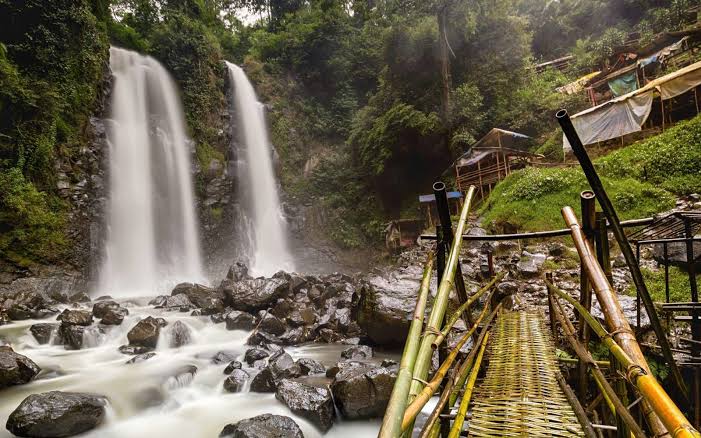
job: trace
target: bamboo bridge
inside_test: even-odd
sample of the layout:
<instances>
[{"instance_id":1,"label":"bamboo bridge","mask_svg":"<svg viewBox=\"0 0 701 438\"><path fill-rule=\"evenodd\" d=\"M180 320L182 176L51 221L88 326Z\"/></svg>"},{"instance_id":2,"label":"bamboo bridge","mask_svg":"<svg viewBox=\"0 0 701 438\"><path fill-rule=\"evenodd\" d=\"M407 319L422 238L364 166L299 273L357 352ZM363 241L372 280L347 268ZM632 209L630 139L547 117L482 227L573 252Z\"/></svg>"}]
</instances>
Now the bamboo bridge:
<instances>
[{"instance_id":1,"label":"bamboo bridge","mask_svg":"<svg viewBox=\"0 0 701 438\"><path fill-rule=\"evenodd\" d=\"M435 254L429 254L397 377L378 436L382 438L493 437L644 437L701 438L698 429L701 418L701 331L701 315L693 263L689 263L692 302L669 307L691 313L692 340L690 373L682 374L638 266L639 244L654 241L654 233L663 228L668 240L686 242L688 260L693 260L694 235L701 230L701 215L688 215L662 225L650 220L621 223L565 111L557 116L593 191L582 192L582 224L571 207L562 207L566 229L532 235L535 239L570 234L581 261L581 286L578 298L561 291L548 273L542 279L548 290L547 310L511 310L505 297L496 293L496 287L508 272L494 273L493 264L489 263L489 282L468 297L460 269L459 258L475 188L470 186L455 230L451 223L444 183L435 183L434 192L441 225L435 231ZM656 379L613 289L608 244L608 231L613 234L629 268L638 294L638 315L643 304L670 374L672 397ZM557 344L565 344L575 356L576 370L563 374L555 353ZM645 225L650 233L638 231L637 258L622 228ZM589 349L590 339L597 338L610 357L608 362L595 361ZM461 317L469 328L449 350L446 339ZM426 315L434 266L439 283L430 312ZM594 293L604 315L603 323L590 313ZM455 289L461 305L447 315L449 295ZM432 360L437 349L441 365L429 376ZM507 240L514 236L477 236L474 240ZM428 401L437 396L437 402L429 414L425 409ZM470 340L472 345L467 354L460 353ZM570 321L567 311L572 310L577 321ZM674 229L686 235L668 234ZM596 214L597 201L603 211ZM479 315L473 314L482 302ZM690 391L686 381L693 380Z\"/></svg>"}]
</instances>

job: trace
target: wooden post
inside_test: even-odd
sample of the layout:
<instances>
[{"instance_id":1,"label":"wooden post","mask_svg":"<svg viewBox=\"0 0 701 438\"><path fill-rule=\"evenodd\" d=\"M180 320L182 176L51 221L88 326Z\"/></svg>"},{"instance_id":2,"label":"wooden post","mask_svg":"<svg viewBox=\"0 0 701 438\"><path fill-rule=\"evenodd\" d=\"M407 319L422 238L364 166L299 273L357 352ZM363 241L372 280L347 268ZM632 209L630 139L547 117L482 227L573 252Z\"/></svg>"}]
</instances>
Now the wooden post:
<instances>
[{"instance_id":1,"label":"wooden post","mask_svg":"<svg viewBox=\"0 0 701 438\"><path fill-rule=\"evenodd\" d=\"M687 268L689 279L691 294L691 301L695 303L699 303L698 288L694 263L695 260L693 239L694 233L689 219L684 219L686 243L686 250ZM701 427L701 369L697 365L694 369L694 398L694 423L697 428ZM692 357L697 358L701 357L701 349L699 346L701 339L701 322L699 319L699 314L696 309L691 312L692 318L691 325L692 339L698 342L693 342L691 346Z\"/></svg>"},{"instance_id":2,"label":"wooden post","mask_svg":"<svg viewBox=\"0 0 701 438\"><path fill-rule=\"evenodd\" d=\"M553 339L558 339L559 335L557 329L556 322L556 318L554 304L554 300L555 298L552 293L548 293L548 311L551 329ZM552 272L546 272L546 278L548 282L553 283L553 276ZM581 359L579 363L583 362Z\"/></svg>"},{"instance_id":3,"label":"wooden post","mask_svg":"<svg viewBox=\"0 0 701 438\"><path fill-rule=\"evenodd\" d=\"M610 249L609 245L607 223L605 215L601 212L597 212L595 216L596 220L596 246L597 258L610 284L613 284L613 279L610 258Z\"/></svg>"},{"instance_id":4,"label":"wooden post","mask_svg":"<svg viewBox=\"0 0 701 438\"><path fill-rule=\"evenodd\" d=\"M582 227L585 234L590 241L594 241L595 208L596 206L594 193L590 191L584 191L580 194L582 221ZM580 268L580 302L587 310L591 310L592 298L592 288L587 274L583 265ZM581 400L586 401L588 388L588 366L586 362L580 361L577 367L577 384L578 394ZM582 315L578 314L578 339L588 351L590 335L590 330L588 325L584 320Z\"/></svg>"},{"instance_id":5,"label":"wooden post","mask_svg":"<svg viewBox=\"0 0 701 438\"><path fill-rule=\"evenodd\" d=\"M660 96L661 103L662 121L662 132L664 132L665 126L665 116L664 99L663 101L661 94Z\"/></svg>"},{"instance_id":6,"label":"wooden post","mask_svg":"<svg viewBox=\"0 0 701 438\"><path fill-rule=\"evenodd\" d=\"M480 190L481 198L484 199L484 194L482 178L481 167L480 161L478 159L477 163L478 173L479 182L480 186Z\"/></svg>"},{"instance_id":7,"label":"wooden post","mask_svg":"<svg viewBox=\"0 0 701 438\"><path fill-rule=\"evenodd\" d=\"M636 291L636 311L637 329L640 329L641 325L641 299L639 291ZM640 244L636 242L636 260L639 268L640 262Z\"/></svg>"},{"instance_id":8,"label":"wooden post","mask_svg":"<svg viewBox=\"0 0 701 438\"><path fill-rule=\"evenodd\" d=\"M699 104L697 92L698 87L694 87L694 93L695 103L697 114L698 116L699 112Z\"/></svg>"},{"instance_id":9,"label":"wooden post","mask_svg":"<svg viewBox=\"0 0 701 438\"><path fill-rule=\"evenodd\" d=\"M496 163L498 178L497 182L501 180L501 171L499 157L499 152L497 152L496 155Z\"/></svg>"}]
</instances>

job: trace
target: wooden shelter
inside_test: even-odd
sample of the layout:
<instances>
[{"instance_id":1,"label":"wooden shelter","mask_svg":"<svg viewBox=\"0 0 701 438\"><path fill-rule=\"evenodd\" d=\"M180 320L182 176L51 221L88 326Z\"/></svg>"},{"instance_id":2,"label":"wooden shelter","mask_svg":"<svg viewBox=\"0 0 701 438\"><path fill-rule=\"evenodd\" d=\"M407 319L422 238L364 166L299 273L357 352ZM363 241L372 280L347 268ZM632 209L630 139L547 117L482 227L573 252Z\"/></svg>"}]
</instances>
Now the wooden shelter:
<instances>
[{"instance_id":1,"label":"wooden shelter","mask_svg":"<svg viewBox=\"0 0 701 438\"><path fill-rule=\"evenodd\" d=\"M386 248L393 252L399 251L400 249L412 246L416 243L424 228L424 221L420 219L401 219L390 221L385 229L385 238Z\"/></svg>"},{"instance_id":2,"label":"wooden shelter","mask_svg":"<svg viewBox=\"0 0 701 438\"><path fill-rule=\"evenodd\" d=\"M494 127L490 132L477 142L464 154L455 161L456 183L459 191L463 191L471 185L477 186L481 198L485 197L492 189L495 184L503 179L514 170L522 168L530 164L537 155L524 150L531 138L525 135L500 129Z\"/></svg>"}]
</instances>

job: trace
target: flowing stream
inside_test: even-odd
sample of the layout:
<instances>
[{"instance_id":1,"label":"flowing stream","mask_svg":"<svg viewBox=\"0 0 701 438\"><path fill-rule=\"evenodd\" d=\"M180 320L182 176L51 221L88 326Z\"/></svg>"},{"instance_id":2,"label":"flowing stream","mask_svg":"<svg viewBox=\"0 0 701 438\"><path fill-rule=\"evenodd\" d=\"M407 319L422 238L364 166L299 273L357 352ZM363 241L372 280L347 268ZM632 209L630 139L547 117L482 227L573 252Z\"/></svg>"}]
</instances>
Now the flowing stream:
<instances>
[{"instance_id":1,"label":"flowing stream","mask_svg":"<svg viewBox=\"0 0 701 438\"><path fill-rule=\"evenodd\" d=\"M233 94L233 109L237 117L239 138L234 143L238 150L234 151L238 161L237 191L241 202L241 221L243 236L241 248L248 260L252 272L256 275L271 275L279 270L294 271L293 259L289 249L286 223L281 206L273 167L272 146L268 137L264 106L258 101L253 87L243 70L234 64L227 63Z\"/></svg>"},{"instance_id":2,"label":"flowing stream","mask_svg":"<svg viewBox=\"0 0 701 438\"><path fill-rule=\"evenodd\" d=\"M120 326L106 327L106 333L86 332L83 342L92 347L69 352L59 345L39 345L28 330L32 324L47 321L27 320L0 327L0 338L10 342L14 350L31 358L42 368L41 374L29 384L4 389L0 401L0 422L4 425L9 414L27 395L53 390L92 392L108 396L109 410L105 424L81 436L95 438L171 438L175 436L191 438L216 438L224 425L257 415L268 413L290 416L300 425L306 438L322 437L322 433L307 421L291 413L287 407L276 400L274 395L249 392L229 393L223 390L225 364L215 365L209 359L219 351L232 352L241 360L248 347L244 345L249 333L244 331L227 331L224 323L214 324L206 317L194 317L184 313L163 311L144 304L146 300L132 300L124 304L131 312ZM169 324L162 330L155 357L137 364L124 364L130 357L119 352L118 347L127 343L127 333L139 320L148 315L165 317ZM328 366L336 363L347 345L314 344L306 346L285 348L296 359L303 357L313 358ZM330 438L376 437L380 421L337 421L324 436ZM178 348L168 348L171 328L176 321L182 321L191 330L191 344ZM196 375L182 374L182 370L194 365L197 369ZM0 438L12 437L9 432L0 427ZM244 361L244 369L253 375L258 371L247 367Z\"/></svg>"},{"instance_id":3,"label":"flowing stream","mask_svg":"<svg viewBox=\"0 0 701 438\"><path fill-rule=\"evenodd\" d=\"M107 239L105 244L104 261L100 274L99 295L109 294L116 297L140 296L169 291L169 287L183 281L203 281L193 190L189 143L185 131L185 123L176 86L166 70L155 59L113 46L110 50L110 66L115 79L110 104L111 112L108 127L109 157L109 199L107 217Z\"/></svg>"}]
</instances>

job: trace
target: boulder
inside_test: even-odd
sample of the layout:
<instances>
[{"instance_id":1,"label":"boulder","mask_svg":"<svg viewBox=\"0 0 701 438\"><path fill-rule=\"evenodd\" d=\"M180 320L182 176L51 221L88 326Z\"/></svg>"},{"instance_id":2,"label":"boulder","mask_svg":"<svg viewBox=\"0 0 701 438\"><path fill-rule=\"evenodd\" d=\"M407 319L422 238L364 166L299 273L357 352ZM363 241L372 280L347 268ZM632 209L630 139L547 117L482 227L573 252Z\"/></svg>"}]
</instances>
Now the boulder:
<instances>
[{"instance_id":1,"label":"boulder","mask_svg":"<svg viewBox=\"0 0 701 438\"><path fill-rule=\"evenodd\" d=\"M252 312L266 309L276 302L279 298L283 298L288 294L290 287L289 281L280 278L264 279L252 279L235 282L226 278L220 285L220 291L226 296L226 304L237 310Z\"/></svg>"},{"instance_id":2,"label":"boulder","mask_svg":"<svg viewBox=\"0 0 701 438\"><path fill-rule=\"evenodd\" d=\"M103 301L99 301L94 304L92 312L94 317L100 319L106 315L109 310L115 310L121 307L117 302L110 300Z\"/></svg>"},{"instance_id":3,"label":"boulder","mask_svg":"<svg viewBox=\"0 0 701 438\"><path fill-rule=\"evenodd\" d=\"M291 418L284 416L269 414L265 414L247 419L225 426L219 436L221 437L240 438L305 438L299 426Z\"/></svg>"},{"instance_id":4,"label":"boulder","mask_svg":"<svg viewBox=\"0 0 701 438\"><path fill-rule=\"evenodd\" d=\"M331 387L336 405L343 416L350 419L379 418L384 414L396 377L396 373L386 368L364 363L357 363L353 364L340 364Z\"/></svg>"},{"instance_id":5,"label":"boulder","mask_svg":"<svg viewBox=\"0 0 701 438\"><path fill-rule=\"evenodd\" d=\"M0 389L11 386L25 384L32 380L41 370L37 364L27 357L17 353L9 346L0 346Z\"/></svg>"},{"instance_id":6,"label":"boulder","mask_svg":"<svg viewBox=\"0 0 701 438\"><path fill-rule=\"evenodd\" d=\"M242 369L242 363L239 361L234 361L230 362L224 370L224 374L231 374L234 370L241 369Z\"/></svg>"},{"instance_id":7,"label":"boulder","mask_svg":"<svg viewBox=\"0 0 701 438\"><path fill-rule=\"evenodd\" d=\"M100 322L105 325L121 325L124 319L128 314L128 309L120 307L115 309L108 309L105 313Z\"/></svg>"},{"instance_id":8,"label":"boulder","mask_svg":"<svg viewBox=\"0 0 701 438\"><path fill-rule=\"evenodd\" d=\"M342 358L355 360L368 359L372 358L374 354L372 348L368 346L362 345L357 345L349 348L345 350L340 354Z\"/></svg>"},{"instance_id":9,"label":"boulder","mask_svg":"<svg viewBox=\"0 0 701 438\"><path fill-rule=\"evenodd\" d=\"M161 323L155 318L149 316L140 321L128 332L127 337L129 341L129 345L132 346L143 347L151 349L155 349L157 345L160 333Z\"/></svg>"},{"instance_id":10,"label":"boulder","mask_svg":"<svg viewBox=\"0 0 701 438\"><path fill-rule=\"evenodd\" d=\"M58 318L63 324L72 325L88 326L92 324L93 320L93 316L90 311L66 309L60 314Z\"/></svg>"},{"instance_id":11,"label":"boulder","mask_svg":"<svg viewBox=\"0 0 701 438\"><path fill-rule=\"evenodd\" d=\"M283 334L287 330L285 323L273 315L267 312L262 318L257 329L274 336L279 336Z\"/></svg>"},{"instance_id":12,"label":"boulder","mask_svg":"<svg viewBox=\"0 0 701 438\"><path fill-rule=\"evenodd\" d=\"M284 379L278 383L276 393L276 398L290 408L293 413L302 417L308 420L318 427L322 432L326 432L332 427L335 416L335 411L333 399L331 392L327 387L319 387L310 385L300 381Z\"/></svg>"},{"instance_id":13,"label":"boulder","mask_svg":"<svg viewBox=\"0 0 701 438\"><path fill-rule=\"evenodd\" d=\"M169 331L170 343L170 348L178 348L191 343L192 337L191 331L187 325L180 321L176 321L172 326Z\"/></svg>"},{"instance_id":14,"label":"boulder","mask_svg":"<svg viewBox=\"0 0 701 438\"><path fill-rule=\"evenodd\" d=\"M245 263L240 261L236 261L233 265L230 266L225 279L236 282L249 279L251 278L248 273L248 268Z\"/></svg>"},{"instance_id":15,"label":"boulder","mask_svg":"<svg viewBox=\"0 0 701 438\"><path fill-rule=\"evenodd\" d=\"M237 356L237 354L233 352L219 351L211 358L211 362L216 365L220 365L222 364L229 363L235 360Z\"/></svg>"},{"instance_id":16,"label":"boulder","mask_svg":"<svg viewBox=\"0 0 701 438\"><path fill-rule=\"evenodd\" d=\"M84 292L79 292L74 294L69 297L69 302L74 303L87 303L91 302L91 300L89 296Z\"/></svg>"},{"instance_id":17,"label":"boulder","mask_svg":"<svg viewBox=\"0 0 701 438\"><path fill-rule=\"evenodd\" d=\"M62 323L59 328L59 341L64 345L65 349L72 350L80 350L83 346L84 335L86 327L81 325L73 325Z\"/></svg>"},{"instance_id":18,"label":"boulder","mask_svg":"<svg viewBox=\"0 0 701 438\"><path fill-rule=\"evenodd\" d=\"M197 284L187 283L181 283L176 286L171 293L171 296L185 295L193 305L201 310L201 314L206 316L223 312L225 307L223 301L224 295L216 289Z\"/></svg>"},{"instance_id":19,"label":"boulder","mask_svg":"<svg viewBox=\"0 0 701 438\"><path fill-rule=\"evenodd\" d=\"M311 375L324 374L326 370L322 364L315 360L308 358L302 358L297 361L297 363L300 367L301 375L306 376Z\"/></svg>"},{"instance_id":20,"label":"boulder","mask_svg":"<svg viewBox=\"0 0 701 438\"><path fill-rule=\"evenodd\" d=\"M228 313L225 318L226 328L229 330L252 330L255 326L255 317L248 313L234 310Z\"/></svg>"},{"instance_id":21,"label":"boulder","mask_svg":"<svg viewBox=\"0 0 701 438\"><path fill-rule=\"evenodd\" d=\"M523 251L520 259L518 262L516 267L519 274L522 278L532 278L538 276L540 267L541 267L546 259L546 255L542 254L533 254Z\"/></svg>"},{"instance_id":22,"label":"boulder","mask_svg":"<svg viewBox=\"0 0 701 438\"><path fill-rule=\"evenodd\" d=\"M251 367L256 361L261 360L266 358L270 355L268 351L260 348L252 348L247 350L244 356L245 362Z\"/></svg>"},{"instance_id":23,"label":"boulder","mask_svg":"<svg viewBox=\"0 0 701 438\"><path fill-rule=\"evenodd\" d=\"M126 362L124 363L127 364L135 364L143 362L148 360L156 356L156 352L146 352L148 353L139 354Z\"/></svg>"},{"instance_id":24,"label":"boulder","mask_svg":"<svg viewBox=\"0 0 701 438\"><path fill-rule=\"evenodd\" d=\"M276 383L274 379L271 371L269 367L265 367L267 368L262 369L259 373L255 375L251 382L250 388L250 392L269 393L275 392L276 388Z\"/></svg>"},{"instance_id":25,"label":"boulder","mask_svg":"<svg viewBox=\"0 0 701 438\"><path fill-rule=\"evenodd\" d=\"M270 357L268 366L276 382L282 379L298 377L301 376L301 370L299 365L295 363L291 356L283 350L279 350Z\"/></svg>"},{"instance_id":26,"label":"boulder","mask_svg":"<svg viewBox=\"0 0 701 438\"><path fill-rule=\"evenodd\" d=\"M31 326L30 331L39 344L47 344L51 341L51 337L58 327L58 324L46 323L39 323Z\"/></svg>"},{"instance_id":27,"label":"boulder","mask_svg":"<svg viewBox=\"0 0 701 438\"><path fill-rule=\"evenodd\" d=\"M250 376L247 372L241 369L234 369L229 376L225 379L224 384L224 389L229 392L241 392Z\"/></svg>"},{"instance_id":28,"label":"boulder","mask_svg":"<svg viewBox=\"0 0 701 438\"><path fill-rule=\"evenodd\" d=\"M403 345L408 331L411 316L415 306L415 293L419 286L418 280L407 278L398 279L394 281L388 281L376 276L361 287L359 299L355 309L356 319L361 328L375 344L386 346L396 346Z\"/></svg>"},{"instance_id":29,"label":"boulder","mask_svg":"<svg viewBox=\"0 0 701 438\"><path fill-rule=\"evenodd\" d=\"M667 263L671 265L682 267L686 269L687 262L686 247L686 242L674 242L667 244L667 257L666 262L664 256L664 248L662 244L657 244L653 245L653 258L661 264ZM697 272L701 265L701 242L693 242L694 266Z\"/></svg>"},{"instance_id":30,"label":"boulder","mask_svg":"<svg viewBox=\"0 0 701 438\"><path fill-rule=\"evenodd\" d=\"M186 312L194 308L195 306L190 300L187 295L183 294L172 296L160 296L153 300L152 300L150 304L157 308L162 308L173 311L175 310L183 312Z\"/></svg>"},{"instance_id":31,"label":"boulder","mask_svg":"<svg viewBox=\"0 0 701 438\"><path fill-rule=\"evenodd\" d=\"M106 411L106 398L97 395L82 393L52 391L44 393L31 395L24 399L21 403L10 415L7 421L7 429L12 433L18 436L47 438L52 437L70 437L93 429L101 424L105 417Z\"/></svg>"}]
</instances>

